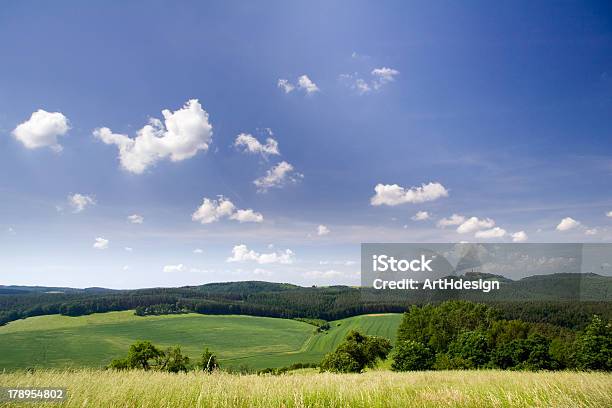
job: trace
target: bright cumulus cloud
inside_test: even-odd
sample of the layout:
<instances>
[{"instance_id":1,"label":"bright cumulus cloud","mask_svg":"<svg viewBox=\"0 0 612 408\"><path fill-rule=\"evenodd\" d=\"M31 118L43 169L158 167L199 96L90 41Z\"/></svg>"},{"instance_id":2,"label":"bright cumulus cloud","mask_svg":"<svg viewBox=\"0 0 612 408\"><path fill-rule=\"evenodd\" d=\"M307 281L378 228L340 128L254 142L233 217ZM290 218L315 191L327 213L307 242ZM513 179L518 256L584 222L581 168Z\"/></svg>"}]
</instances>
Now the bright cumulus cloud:
<instances>
[{"instance_id":1,"label":"bright cumulus cloud","mask_svg":"<svg viewBox=\"0 0 612 408\"><path fill-rule=\"evenodd\" d=\"M178 272L182 272L184 269L184 265L182 264L178 264L172 265L165 265L163 268L163 272L170 273Z\"/></svg>"},{"instance_id":2,"label":"bright cumulus cloud","mask_svg":"<svg viewBox=\"0 0 612 408\"><path fill-rule=\"evenodd\" d=\"M279 188L288 184L292 184L297 182L304 177L302 174L294 171L294 168L289 162L283 161L266 171L266 175L256 179L252 182L256 185L259 192L265 192L271 188Z\"/></svg>"},{"instance_id":3,"label":"bright cumulus cloud","mask_svg":"<svg viewBox=\"0 0 612 408\"><path fill-rule=\"evenodd\" d=\"M154 118L150 119L149 123L139 130L135 138L131 138L126 135L113 133L110 129L105 127L94 130L94 136L107 144L112 144L118 147L121 166L132 173L140 174L160 160L168 158L172 161L181 161L192 157L200 150L208 150L212 137L212 126L209 122L209 115L202 107L197 99L191 99L180 109L173 112L166 109L162 111L164 121Z\"/></svg>"},{"instance_id":4,"label":"bright cumulus cloud","mask_svg":"<svg viewBox=\"0 0 612 408\"><path fill-rule=\"evenodd\" d=\"M330 229L325 225L319 225L317 228L317 235L322 236L328 235L330 233Z\"/></svg>"},{"instance_id":5,"label":"bright cumulus cloud","mask_svg":"<svg viewBox=\"0 0 612 408\"><path fill-rule=\"evenodd\" d=\"M265 144L260 143L254 136L250 134L242 133L236 137L234 144L235 148L242 148L244 152L255 154L270 155L279 155L278 143L274 138L268 137Z\"/></svg>"},{"instance_id":6,"label":"bright cumulus cloud","mask_svg":"<svg viewBox=\"0 0 612 408\"><path fill-rule=\"evenodd\" d=\"M458 233L462 234L475 232L480 230L493 228L495 225L495 221L489 218L481 219L477 217L471 217L466 220L458 226L457 231Z\"/></svg>"},{"instance_id":7,"label":"bright cumulus cloud","mask_svg":"<svg viewBox=\"0 0 612 408\"><path fill-rule=\"evenodd\" d=\"M504 237L507 233L507 231L499 227L495 227L490 229L478 231L475 233L475 237L478 238L486 239L499 238Z\"/></svg>"},{"instance_id":8,"label":"bright cumulus cloud","mask_svg":"<svg viewBox=\"0 0 612 408\"><path fill-rule=\"evenodd\" d=\"M254 211L251 209L236 209L236 206L228 199L223 196L218 196L217 200L214 199L204 198L202 203L192 215L192 220L205 224L213 223L225 218L241 222L262 222L264 218L262 214Z\"/></svg>"},{"instance_id":9,"label":"bright cumulus cloud","mask_svg":"<svg viewBox=\"0 0 612 408\"><path fill-rule=\"evenodd\" d=\"M418 211L415 215L411 217L412 220L417 221L422 221L427 220L430 218L430 214L426 211Z\"/></svg>"},{"instance_id":10,"label":"bright cumulus cloud","mask_svg":"<svg viewBox=\"0 0 612 408\"><path fill-rule=\"evenodd\" d=\"M431 182L427 184L423 184L419 187L414 187L406 189L396 184L391 185L377 184L375 187L375 194L371 199L371 205L376 206L385 205L394 206L406 203L419 203L436 200L440 198L448 196L448 190L441 184L437 182Z\"/></svg>"},{"instance_id":11,"label":"bright cumulus cloud","mask_svg":"<svg viewBox=\"0 0 612 408\"><path fill-rule=\"evenodd\" d=\"M106 249L108 248L109 244L109 240L101 237L96 237L93 246L93 248L101 250Z\"/></svg>"},{"instance_id":12,"label":"bright cumulus cloud","mask_svg":"<svg viewBox=\"0 0 612 408\"><path fill-rule=\"evenodd\" d=\"M293 91L295 88L296 87L292 84L286 79L279 79L277 83L277 86L282 89L285 93L289 93Z\"/></svg>"},{"instance_id":13,"label":"bright cumulus cloud","mask_svg":"<svg viewBox=\"0 0 612 408\"><path fill-rule=\"evenodd\" d=\"M128 221L133 224L142 224L144 221L144 217L138 214L132 214L127 217Z\"/></svg>"},{"instance_id":14,"label":"bright cumulus cloud","mask_svg":"<svg viewBox=\"0 0 612 408\"><path fill-rule=\"evenodd\" d=\"M88 206L93 205L96 203L94 198L92 196L76 193L68 196L68 203L73 209L75 213L81 212Z\"/></svg>"},{"instance_id":15,"label":"bright cumulus cloud","mask_svg":"<svg viewBox=\"0 0 612 408\"><path fill-rule=\"evenodd\" d=\"M561 231L567 231L575 228L579 226L580 222L570 217L567 217L562 219L558 225L556 226L556 230Z\"/></svg>"},{"instance_id":16,"label":"bright cumulus cloud","mask_svg":"<svg viewBox=\"0 0 612 408\"><path fill-rule=\"evenodd\" d=\"M268 253L259 253L253 250L251 250L244 244L233 246L231 257L227 258L226 262L246 262L251 261L260 264L293 264L295 256L292 250L288 249L284 251L279 251Z\"/></svg>"},{"instance_id":17,"label":"bright cumulus cloud","mask_svg":"<svg viewBox=\"0 0 612 408\"><path fill-rule=\"evenodd\" d=\"M519 231L512 234L512 241L517 243L520 242L524 242L528 240L528 235L523 231Z\"/></svg>"},{"instance_id":18,"label":"bright cumulus cloud","mask_svg":"<svg viewBox=\"0 0 612 408\"><path fill-rule=\"evenodd\" d=\"M31 114L31 118L20 124L13 130L12 135L28 149L33 149L43 147L49 147L55 151L61 151L62 147L58 142L58 137L66 134L70 128L69 122L66 116L59 112L50 112L40 109Z\"/></svg>"}]
</instances>

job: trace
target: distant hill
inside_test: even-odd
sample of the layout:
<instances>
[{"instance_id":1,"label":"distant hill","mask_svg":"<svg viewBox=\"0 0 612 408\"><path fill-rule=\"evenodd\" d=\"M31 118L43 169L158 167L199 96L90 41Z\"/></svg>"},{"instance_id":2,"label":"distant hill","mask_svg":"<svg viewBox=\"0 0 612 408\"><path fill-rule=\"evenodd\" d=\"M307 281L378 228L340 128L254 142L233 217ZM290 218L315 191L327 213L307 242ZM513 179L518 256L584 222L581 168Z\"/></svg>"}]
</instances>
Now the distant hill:
<instances>
[{"instance_id":1,"label":"distant hill","mask_svg":"<svg viewBox=\"0 0 612 408\"><path fill-rule=\"evenodd\" d=\"M588 320L593 313L611 315L612 289L612 277L593 274L557 274L532 276L515 281L502 276L469 271L462 278L470 280L496 280L500 282L500 290L487 293L473 290L416 290L397 290L377 291L373 289L342 286L316 287L303 287L291 284L256 281L213 283L203 285L172 288L153 288L133 290L114 290L102 288L79 289L56 287L0 286L0 324L26 317L53 314L77 316L100 312L135 309L142 314L174 314L188 311L205 314L237 314L288 318L303 317L333 320L369 313L403 312L411 305L459 299L495 304L509 318L514 318L519 312L525 321L533 314L539 322L554 318L556 324L569 327L578 327ZM537 313L525 305L536 305Z\"/></svg>"}]
</instances>

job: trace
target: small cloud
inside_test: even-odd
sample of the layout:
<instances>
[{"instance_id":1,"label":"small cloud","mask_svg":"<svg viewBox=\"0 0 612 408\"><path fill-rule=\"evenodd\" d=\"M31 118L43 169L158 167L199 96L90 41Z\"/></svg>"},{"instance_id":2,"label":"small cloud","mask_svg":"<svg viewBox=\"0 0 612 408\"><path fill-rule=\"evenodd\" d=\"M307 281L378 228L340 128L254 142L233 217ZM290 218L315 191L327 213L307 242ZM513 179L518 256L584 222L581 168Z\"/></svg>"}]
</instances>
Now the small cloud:
<instances>
[{"instance_id":1,"label":"small cloud","mask_svg":"<svg viewBox=\"0 0 612 408\"><path fill-rule=\"evenodd\" d=\"M234 142L234 146L238 149L242 148L243 152L254 154L260 154L264 156L271 155L279 155L278 142L271 137L267 137L265 145L260 142L253 136L251 134L241 133L236 138ZM269 131L270 135L272 133Z\"/></svg>"},{"instance_id":2,"label":"small cloud","mask_svg":"<svg viewBox=\"0 0 612 408\"><path fill-rule=\"evenodd\" d=\"M184 268L184 265L182 264L177 264L175 265L165 265L163 268L163 272L168 273L183 272Z\"/></svg>"},{"instance_id":3,"label":"small cloud","mask_svg":"<svg viewBox=\"0 0 612 408\"><path fill-rule=\"evenodd\" d=\"M34 149L42 147L48 147L57 152L61 151L62 147L57 140L59 136L64 136L70 129L70 125L66 116L59 112L50 112L41 109L32 113L30 119L20 124L13 130L12 135L28 149Z\"/></svg>"},{"instance_id":4,"label":"small cloud","mask_svg":"<svg viewBox=\"0 0 612 408\"><path fill-rule=\"evenodd\" d=\"M375 187L375 194L370 201L373 206L387 205L394 206L406 203L419 203L436 200L440 198L448 196L448 190L441 184L437 182L431 182L427 184L423 184L419 187L413 187L406 189L396 184L390 185L377 184Z\"/></svg>"},{"instance_id":5,"label":"small cloud","mask_svg":"<svg viewBox=\"0 0 612 408\"><path fill-rule=\"evenodd\" d=\"M251 209L241 210L238 210L229 217L231 220L235 220L241 223L248 222L252 222L259 223L263 222L263 216L261 213L255 212Z\"/></svg>"},{"instance_id":6,"label":"small cloud","mask_svg":"<svg viewBox=\"0 0 612 408\"><path fill-rule=\"evenodd\" d=\"M242 262L253 261L262 264L271 264L275 263L282 264L292 264L294 261L294 253L289 248L284 251L278 251L270 253L259 253L253 250L249 250L247 246L242 244L233 247L231 257L227 258L226 262Z\"/></svg>"},{"instance_id":7,"label":"small cloud","mask_svg":"<svg viewBox=\"0 0 612 408\"><path fill-rule=\"evenodd\" d=\"M258 192L266 192L272 188L280 188L289 184L294 184L303 178L302 174L294 171L294 167L286 161L282 161L268 170L267 169L266 175L256 179L253 183L257 186Z\"/></svg>"},{"instance_id":8,"label":"small cloud","mask_svg":"<svg viewBox=\"0 0 612 408\"><path fill-rule=\"evenodd\" d=\"M322 236L328 235L330 232L330 230L327 226L323 225L319 225L317 228L317 235Z\"/></svg>"},{"instance_id":9,"label":"small cloud","mask_svg":"<svg viewBox=\"0 0 612 408\"><path fill-rule=\"evenodd\" d=\"M295 89L295 86L290 83L287 79L279 79L277 83L277 86L280 88L287 94L291 92Z\"/></svg>"},{"instance_id":10,"label":"small cloud","mask_svg":"<svg viewBox=\"0 0 612 408\"><path fill-rule=\"evenodd\" d=\"M91 196L78 193L68 196L68 201L69 205L73 208L73 212L76 213L82 212L85 208L91 205L95 205L96 203L95 199Z\"/></svg>"},{"instance_id":11,"label":"small cloud","mask_svg":"<svg viewBox=\"0 0 612 408\"><path fill-rule=\"evenodd\" d=\"M606 213L606 216L612 218L612 211L610 211Z\"/></svg>"},{"instance_id":12,"label":"small cloud","mask_svg":"<svg viewBox=\"0 0 612 408\"><path fill-rule=\"evenodd\" d=\"M123 271L126 271L130 269L129 265L124 265L122 268Z\"/></svg>"},{"instance_id":13,"label":"small cloud","mask_svg":"<svg viewBox=\"0 0 612 408\"><path fill-rule=\"evenodd\" d=\"M394 81L396 76L400 73L399 71L391 68L385 67L377 68L371 71L371 75L375 78L373 81L373 89L379 89L386 84Z\"/></svg>"},{"instance_id":14,"label":"small cloud","mask_svg":"<svg viewBox=\"0 0 612 408\"><path fill-rule=\"evenodd\" d=\"M205 251L201 250L203 249L197 248L193 250L193 253L196 254L201 254Z\"/></svg>"},{"instance_id":15,"label":"small cloud","mask_svg":"<svg viewBox=\"0 0 612 408\"><path fill-rule=\"evenodd\" d=\"M94 244L93 243L93 248L101 250L107 249L109 246L109 240L106 239L101 237L97 237L99 238L96 238Z\"/></svg>"},{"instance_id":16,"label":"small cloud","mask_svg":"<svg viewBox=\"0 0 612 408\"><path fill-rule=\"evenodd\" d=\"M486 230L477 231L475 234L475 238L489 239L496 238L500 238L505 236L507 232L503 229L498 227L494 227L494 228Z\"/></svg>"},{"instance_id":17,"label":"small cloud","mask_svg":"<svg viewBox=\"0 0 612 408\"><path fill-rule=\"evenodd\" d=\"M422 221L430 219L430 214L426 211L418 211L411 219L415 221Z\"/></svg>"},{"instance_id":18,"label":"small cloud","mask_svg":"<svg viewBox=\"0 0 612 408\"><path fill-rule=\"evenodd\" d=\"M130 223L135 224L142 224L144 221L144 217L140 215L136 214L132 214L134 215L129 215L127 218Z\"/></svg>"},{"instance_id":19,"label":"small cloud","mask_svg":"<svg viewBox=\"0 0 612 408\"><path fill-rule=\"evenodd\" d=\"M10 235L15 235L16 233L15 229L12 227L8 227L7 229L7 233Z\"/></svg>"},{"instance_id":20,"label":"small cloud","mask_svg":"<svg viewBox=\"0 0 612 408\"><path fill-rule=\"evenodd\" d=\"M596 235L598 233L598 229L596 228L588 228L585 230L585 234L588 235Z\"/></svg>"},{"instance_id":21,"label":"small cloud","mask_svg":"<svg viewBox=\"0 0 612 408\"><path fill-rule=\"evenodd\" d=\"M575 228L579 226L580 222L570 217L567 217L562 219L558 225L557 224L556 230L561 231L567 231Z\"/></svg>"},{"instance_id":22,"label":"small cloud","mask_svg":"<svg viewBox=\"0 0 612 408\"><path fill-rule=\"evenodd\" d=\"M303 90L308 94L310 94L321 91L318 87L308 76L304 74L298 78L298 88Z\"/></svg>"},{"instance_id":23,"label":"small cloud","mask_svg":"<svg viewBox=\"0 0 612 408\"><path fill-rule=\"evenodd\" d=\"M512 234L512 241L517 243L520 242L524 242L528 240L528 238L527 234L523 231L519 231Z\"/></svg>"},{"instance_id":24,"label":"small cloud","mask_svg":"<svg viewBox=\"0 0 612 408\"><path fill-rule=\"evenodd\" d=\"M480 219L477 217L471 217L465 221L457 228L457 232L461 234L470 233L478 231L484 229L488 229L494 227L495 223L493 219L488 218L484 219Z\"/></svg>"},{"instance_id":25,"label":"small cloud","mask_svg":"<svg viewBox=\"0 0 612 408\"><path fill-rule=\"evenodd\" d=\"M305 74L298 77L297 82L295 85L286 79L279 79L277 82L277 87L283 90L287 94L297 89L303 91L307 94L312 94L320 91L319 87Z\"/></svg>"},{"instance_id":26,"label":"small cloud","mask_svg":"<svg viewBox=\"0 0 612 408\"><path fill-rule=\"evenodd\" d=\"M237 210L234 204L228 199L221 195L219 195L217 200L206 198L203 199L203 203L196 210L192 215L192 220L205 224L216 222L224 218L227 218L241 222L263 222L263 214L255 212L251 209L241 210Z\"/></svg>"},{"instance_id":27,"label":"small cloud","mask_svg":"<svg viewBox=\"0 0 612 408\"><path fill-rule=\"evenodd\" d=\"M464 223L466 218L464 216L457 214L453 214L449 217L440 219L437 224L438 227L443 228L449 226L455 226Z\"/></svg>"},{"instance_id":28,"label":"small cloud","mask_svg":"<svg viewBox=\"0 0 612 408\"><path fill-rule=\"evenodd\" d=\"M131 247L124 247L124 250L128 252L133 252L133 248Z\"/></svg>"}]
</instances>

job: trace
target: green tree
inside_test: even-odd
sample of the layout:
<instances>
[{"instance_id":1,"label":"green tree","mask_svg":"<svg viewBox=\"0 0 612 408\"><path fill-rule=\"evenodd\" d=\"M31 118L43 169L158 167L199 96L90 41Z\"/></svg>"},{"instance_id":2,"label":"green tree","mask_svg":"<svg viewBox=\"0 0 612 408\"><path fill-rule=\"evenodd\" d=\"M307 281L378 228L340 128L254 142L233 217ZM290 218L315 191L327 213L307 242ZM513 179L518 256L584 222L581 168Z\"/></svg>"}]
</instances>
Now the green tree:
<instances>
[{"instance_id":1,"label":"green tree","mask_svg":"<svg viewBox=\"0 0 612 408\"><path fill-rule=\"evenodd\" d=\"M411 340L404 341L401 341L396 344L392 366L392 370L397 371L408 371L427 370L432 368L435 358L433 352L426 346L422 343Z\"/></svg>"},{"instance_id":2,"label":"green tree","mask_svg":"<svg viewBox=\"0 0 612 408\"><path fill-rule=\"evenodd\" d=\"M379 359L385 360L392 348L391 342L388 339L380 337L364 335L352 329L335 351L326 355L323 359L320 366L321 371L344 372L361 372L367 367L373 367Z\"/></svg>"},{"instance_id":3,"label":"green tree","mask_svg":"<svg viewBox=\"0 0 612 408\"><path fill-rule=\"evenodd\" d=\"M596 315L592 319L591 323L587 326L582 334L576 339L576 355L579 368L589 370L599 370L612 371L612 325Z\"/></svg>"},{"instance_id":4,"label":"green tree","mask_svg":"<svg viewBox=\"0 0 612 408\"><path fill-rule=\"evenodd\" d=\"M128 368L136 368L146 370L148 370L155 366L159 365L160 360L164 355L163 351L159 349L149 341L138 341L130 346L126 360Z\"/></svg>"},{"instance_id":5,"label":"green tree","mask_svg":"<svg viewBox=\"0 0 612 408\"><path fill-rule=\"evenodd\" d=\"M467 331L462 333L449 345L448 352L451 358L459 358L467 362L468 368L473 368L483 367L489 362L489 348L486 334L482 331L478 330L476 331Z\"/></svg>"},{"instance_id":6,"label":"green tree","mask_svg":"<svg viewBox=\"0 0 612 408\"><path fill-rule=\"evenodd\" d=\"M201 355L199 367L205 372L210 373L219 368L219 363L218 363L216 355L212 352L206 347Z\"/></svg>"},{"instance_id":7,"label":"green tree","mask_svg":"<svg viewBox=\"0 0 612 408\"><path fill-rule=\"evenodd\" d=\"M188 356L183 355L179 346L175 346L166 350L160 358L158 369L161 371L172 372L170 373L186 372L188 371L189 365L190 360Z\"/></svg>"}]
</instances>

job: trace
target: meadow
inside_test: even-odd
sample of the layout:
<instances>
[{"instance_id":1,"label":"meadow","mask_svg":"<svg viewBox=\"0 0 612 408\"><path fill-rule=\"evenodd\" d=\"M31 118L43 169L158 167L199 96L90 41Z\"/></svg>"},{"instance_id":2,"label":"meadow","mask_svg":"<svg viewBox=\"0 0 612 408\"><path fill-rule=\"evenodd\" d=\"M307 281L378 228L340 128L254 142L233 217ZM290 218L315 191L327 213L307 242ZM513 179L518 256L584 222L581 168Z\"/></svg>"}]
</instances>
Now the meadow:
<instances>
[{"instance_id":1,"label":"meadow","mask_svg":"<svg viewBox=\"0 0 612 408\"><path fill-rule=\"evenodd\" d=\"M104 407L345 407L526 407L612 407L612 375L604 373L560 372L462 371L450 371L397 373L386 371L370 371L363 374L342 374L299 372L276 376L266 375L237 375L220 372L208 375L203 373L190 372L185 374L134 371L120 372L91 370L19 372L0 374L0 387L67 387L68 399L61 403L31 403L30 406L77 407L89 406ZM20 403L5 406L29 406Z\"/></svg>"},{"instance_id":2,"label":"meadow","mask_svg":"<svg viewBox=\"0 0 612 408\"><path fill-rule=\"evenodd\" d=\"M331 329L326 332L315 334L315 327L306 323L288 319L232 315L214 316L210 315L188 314L140 317L134 315L133 311L121 311L74 317L55 315L33 317L12 322L0 328L0 368L8 370L32 368L102 368L115 358L124 356L130 344L137 340L149 340L155 344L164 347L179 345L188 356L196 360L205 344L219 356L222 367L229 368L247 367L251 369L286 366L297 362L314 363L320 361L323 356L334 349L351 329L359 328L364 333L394 339L402 314L363 315L330 322Z\"/></svg>"}]
</instances>

